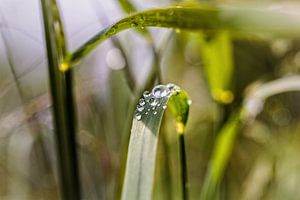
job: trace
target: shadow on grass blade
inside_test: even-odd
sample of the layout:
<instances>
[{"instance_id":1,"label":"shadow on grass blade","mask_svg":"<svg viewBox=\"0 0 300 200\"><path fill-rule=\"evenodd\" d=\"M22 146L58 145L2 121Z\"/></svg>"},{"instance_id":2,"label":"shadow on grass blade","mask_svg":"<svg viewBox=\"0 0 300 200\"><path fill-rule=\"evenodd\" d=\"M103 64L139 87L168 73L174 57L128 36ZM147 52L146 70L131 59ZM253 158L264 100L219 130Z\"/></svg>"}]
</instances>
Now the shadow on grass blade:
<instances>
[{"instance_id":1,"label":"shadow on grass blade","mask_svg":"<svg viewBox=\"0 0 300 200\"><path fill-rule=\"evenodd\" d=\"M123 186L122 199L125 200L151 199L152 195L157 145L161 121L165 110L168 106L175 117L177 126L177 131L178 135L183 135L189 111L189 106L190 102L187 93L174 84L170 84L166 85L159 85L153 88L152 92L145 91L141 99L140 99L136 109L132 127L128 153L125 177Z\"/></svg>"}]
</instances>

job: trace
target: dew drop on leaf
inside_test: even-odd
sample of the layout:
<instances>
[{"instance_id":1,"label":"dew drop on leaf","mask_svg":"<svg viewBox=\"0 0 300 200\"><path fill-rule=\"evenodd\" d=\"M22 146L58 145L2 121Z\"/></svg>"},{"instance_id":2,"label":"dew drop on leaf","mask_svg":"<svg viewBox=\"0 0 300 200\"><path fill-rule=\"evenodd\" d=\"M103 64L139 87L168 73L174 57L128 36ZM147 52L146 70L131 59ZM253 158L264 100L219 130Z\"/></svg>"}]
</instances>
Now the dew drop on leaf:
<instances>
[{"instance_id":1,"label":"dew drop on leaf","mask_svg":"<svg viewBox=\"0 0 300 200\"><path fill-rule=\"evenodd\" d=\"M139 104L137 106L137 110L140 111L140 112L144 110L144 106L143 106Z\"/></svg>"},{"instance_id":2,"label":"dew drop on leaf","mask_svg":"<svg viewBox=\"0 0 300 200\"><path fill-rule=\"evenodd\" d=\"M156 106L158 104L158 100L155 98L151 98L150 97L149 102L151 106Z\"/></svg>"},{"instance_id":3,"label":"dew drop on leaf","mask_svg":"<svg viewBox=\"0 0 300 200\"><path fill-rule=\"evenodd\" d=\"M135 117L137 120L141 120L142 116L141 113L137 112L135 115Z\"/></svg>"},{"instance_id":4,"label":"dew drop on leaf","mask_svg":"<svg viewBox=\"0 0 300 200\"><path fill-rule=\"evenodd\" d=\"M142 97L139 101L139 105L144 106L146 102L145 101Z\"/></svg>"},{"instance_id":5,"label":"dew drop on leaf","mask_svg":"<svg viewBox=\"0 0 300 200\"><path fill-rule=\"evenodd\" d=\"M152 91L152 92L154 96L154 97L158 98L162 98L170 94L171 91L164 85L158 85L154 87Z\"/></svg>"},{"instance_id":6,"label":"dew drop on leaf","mask_svg":"<svg viewBox=\"0 0 300 200\"><path fill-rule=\"evenodd\" d=\"M143 94L144 99L147 100L150 98L151 94L149 91L145 91Z\"/></svg>"}]
</instances>

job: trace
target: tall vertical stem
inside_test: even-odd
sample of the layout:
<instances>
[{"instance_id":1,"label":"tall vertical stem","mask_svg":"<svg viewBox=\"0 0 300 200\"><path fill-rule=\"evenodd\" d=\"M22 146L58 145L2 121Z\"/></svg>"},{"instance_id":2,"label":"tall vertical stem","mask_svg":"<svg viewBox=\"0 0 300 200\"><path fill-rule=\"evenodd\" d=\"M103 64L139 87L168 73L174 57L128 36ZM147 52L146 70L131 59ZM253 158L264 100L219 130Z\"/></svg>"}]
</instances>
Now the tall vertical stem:
<instances>
[{"instance_id":1,"label":"tall vertical stem","mask_svg":"<svg viewBox=\"0 0 300 200\"><path fill-rule=\"evenodd\" d=\"M185 143L184 138L184 134L179 134L179 153L181 166L181 177L182 195L182 199L184 200L188 200L188 178L187 169L186 158Z\"/></svg>"},{"instance_id":2,"label":"tall vertical stem","mask_svg":"<svg viewBox=\"0 0 300 200\"><path fill-rule=\"evenodd\" d=\"M66 47L62 25L57 5L55 0L41 0L43 18L44 22L45 38L47 48L49 75L53 107L55 131L56 136L57 150L58 164L60 179L62 198L68 200L80 200L80 188L78 168L78 160L76 150L76 132L75 113L72 82L72 71L68 65L62 63L66 54Z\"/></svg>"}]
</instances>

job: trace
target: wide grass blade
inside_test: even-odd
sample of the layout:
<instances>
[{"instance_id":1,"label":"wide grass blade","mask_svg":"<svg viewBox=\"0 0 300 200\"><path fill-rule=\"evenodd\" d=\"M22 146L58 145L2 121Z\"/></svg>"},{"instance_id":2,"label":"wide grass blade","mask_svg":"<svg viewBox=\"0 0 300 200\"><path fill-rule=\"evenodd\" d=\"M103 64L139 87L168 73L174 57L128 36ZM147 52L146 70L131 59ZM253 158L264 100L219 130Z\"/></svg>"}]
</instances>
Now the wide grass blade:
<instances>
[{"instance_id":1,"label":"wide grass blade","mask_svg":"<svg viewBox=\"0 0 300 200\"><path fill-rule=\"evenodd\" d=\"M227 30L233 32L237 32L241 34L258 33L268 33L281 36L285 36L298 37L300 33L300 20L294 13L284 13L267 10L264 8L250 8L240 7L197 5L197 4L192 6L172 6L148 10L136 13L122 19L101 31L90 39L75 51L67 56L64 62L67 63L75 63L85 56L96 47L100 43L121 31L131 28L137 28L142 29L145 27L159 27L192 30Z\"/></svg>"},{"instance_id":2,"label":"wide grass blade","mask_svg":"<svg viewBox=\"0 0 300 200\"><path fill-rule=\"evenodd\" d=\"M180 89L176 86L172 84L168 84L167 86L163 85L159 85L153 88L152 93L145 92L139 102L133 121L129 146L128 152L127 163L122 195L122 199L125 200L151 199L152 195L157 145L162 117L167 106L168 106L175 117L178 136L183 136L188 115L189 109L189 98L186 92ZM186 169L185 162L185 155L181 158L184 159L184 165L181 169ZM184 188L187 185L186 180L182 180ZM183 194L188 193L183 187ZM183 177L187 175L185 170Z\"/></svg>"},{"instance_id":3,"label":"wide grass blade","mask_svg":"<svg viewBox=\"0 0 300 200\"><path fill-rule=\"evenodd\" d=\"M67 65L61 64L66 55L66 47L63 29L59 13L58 7L55 0L41 0L42 11L44 23L45 40L47 49L49 76L54 115L55 130L57 147L57 151L59 167L59 175L62 195L63 199L70 199L75 200L80 199L80 190L78 170L78 165L76 149L75 129L75 114L73 93L72 72Z\"/></svg>"}]
</instances>

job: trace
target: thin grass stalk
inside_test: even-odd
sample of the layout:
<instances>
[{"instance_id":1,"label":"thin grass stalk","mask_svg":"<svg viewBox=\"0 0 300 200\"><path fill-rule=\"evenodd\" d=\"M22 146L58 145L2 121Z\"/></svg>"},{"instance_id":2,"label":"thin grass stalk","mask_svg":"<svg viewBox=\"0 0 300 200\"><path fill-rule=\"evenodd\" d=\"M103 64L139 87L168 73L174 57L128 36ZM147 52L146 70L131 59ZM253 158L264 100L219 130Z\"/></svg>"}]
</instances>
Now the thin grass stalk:
<instances>
[{"instance_id":1,"label":"thin grass stalk","mask_svg":"<svg viewBox=\"0 0 300 200\"><path fill-rule=\"evenodd\" d=\"M54 117L54 124L56 136L57 146L58 167L62 197L64 199L80 200L80 188L78 170L78 160L76 150L76 146L75 133L76 129L75 122L75 117L74 100L72 90L73 86L72 79L72 71L66 66L62 66L61 64L66 54L66 48L61 20L59 14L57 5L55 0L41 0L42 12L44 22L45 38L47 49L48 60L49 78L51 89Z\"/></svg>"},{"instance_id":2,"label":"thin grass stalk","mask_svg":"<svg viewBox=\"0 0 300 200\"><path fill-rule=\"evenodd\" d=\"M182 198L183 200L187 200L189 199L188 190L188 178L186 156L185 143L184 134L180 134L179 137L179 152L180 162L181 180L182 194Z\"/></svg>"},{"instance_id":3,"label":"thin grass stalk","mask_svg":"<svg viewBox=\"0 0 300 200\"><path fill-rule=\"evenodd\" d=\"M23 92L22 93L20 82L18 78L16 70L13 64L12 58L12 54L9 48L9 46L3 32L1 30L0 34L3 41L3 44L5 48L5 51L9 67L13 77L13 79L16 85L16 88L21 99L21 102L24 103L25 103L25 98Z\"/></svg>"},{"instance_id":4,"label":"thin grass stalk","mask_svg":"<svg viewBox=\"0 0 300 200\"><path fill-rule=\"evenodd\" d=\"M5 51L9 67L13 77L14 83L16 84L16 88L19 95L21 101L24 107L24 111L27 116L30 116L30 118L26 120L27 123L32 136L32 137L36 139L34 140L35 144L33 146L33 150L36 155L39 155L39 162L37 162L38 167L41 168L45 168L48 173L52 173L50 166L50 164L47 155L48 157L45 147L45 141L44 141L42 136L40 135L39 134L38 139L35 135L35 131L32 124L31 117L32 117L30 113L26 107L26 99L21 87L21 83L16 70L14 63L12 59L12 52L10 48L9 47L7 35L2 32L4 31L0 31L1 39L2 37L4 48L5 46ZM2 19L4 22L4 17L3 19ZM8 35L9 37L9 32Z\"/></svg>"},{"instance_id":5,"label":"thin grass stalk","mask_svg":"<svg viewBox=\"0 0 300 200\"><path fill-rule=\"evenodd\" d=\"M117 38L113 38L114 37L110 38L110 40L112 43L114 47L118 48L125 61L125 67L121 70L124 72L124 76L129 87L132 93L133 93L137 90L135 80L134 82L134 77L133 72L130 68L130 62L119 39ZM103 21L105 24L109 22L108 18L102 13L102 16L99 11L100 9L101 11L101 5L99 4L100 2L96 0L90 0L91 5L93 8L95 12L95 13L98 17L99 21Z\"/></svg>"}]
</instances>

